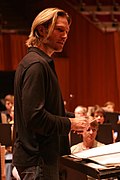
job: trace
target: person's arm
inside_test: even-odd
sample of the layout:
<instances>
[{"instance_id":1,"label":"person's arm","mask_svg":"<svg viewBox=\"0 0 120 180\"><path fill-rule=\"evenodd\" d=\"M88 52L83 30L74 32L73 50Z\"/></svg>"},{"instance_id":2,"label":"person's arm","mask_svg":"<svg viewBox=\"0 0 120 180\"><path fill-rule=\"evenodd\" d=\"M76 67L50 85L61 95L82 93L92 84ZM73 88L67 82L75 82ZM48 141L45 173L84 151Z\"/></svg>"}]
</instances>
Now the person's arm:
<instances>
[{"instance_id":1,"label":"person's arm","mask_svg":"<svg viewBox=\"0 0 120 180\"><path fill-rule=\"evenodd\" d=\"M76 115L72 112L70 112L66 110L65 112L66 116L67 117L74 118L75 116Z\"/></svg>"}]
</instances>

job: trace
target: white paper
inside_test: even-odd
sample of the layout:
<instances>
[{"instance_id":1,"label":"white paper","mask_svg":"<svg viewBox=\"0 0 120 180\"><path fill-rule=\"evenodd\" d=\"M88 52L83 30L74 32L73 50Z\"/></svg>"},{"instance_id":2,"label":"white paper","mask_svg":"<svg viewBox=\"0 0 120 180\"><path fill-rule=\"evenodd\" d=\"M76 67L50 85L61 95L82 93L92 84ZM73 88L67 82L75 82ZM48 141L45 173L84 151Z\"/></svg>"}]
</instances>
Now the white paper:
<instances>
[{"instance_id":1,"label":"white paper","mask_svg":"<svg viewBox=\"0 0 120 180\"><path fill-rule=\"evenodd\" d=\"M88 159L94 160L94 161L104 165L111 166L120 166L120 153L113 153L115 154L110 154L106 155L93 157L94 158L90 158Z\"/></svg>"},{"instance_id":2,"label":"white paper","mask_svg":"<svg viewBox=\"0 0 120 180\"><path fill-rule=\"evenodd\" d=\"M100 165L103 165L105 167L113 167L120 166L120 142L116 142L116 143L111 144L98 147L87 150L85 150L81 152L76 153L70 156L78 159L81 158L87 158L93 161L91 165L97 167L95 168L101 168L102 166L100 167ZM98 163L99 165L96 164Z\"/></svg>"},{"instance_id":3,"label":"white paper","mask_svg":"<svg viewBox=\"0 0 120 180\"><path fill-rule=\"evenodd\" d=\"M106 169L106 167L95 163L87 163L87 166L91 167L95 169L101 170Z\"/></svg>"},{"instance_id":4,"label":"white paper","mask_svg":"<svg viewBox=\"0 0 120 180\"><path fill-rule=\"evenodd\" d=\"M81 151L83 152L74 153L76 154L71 155L72 157L81 158L90 158L103 155L112 154L120 152L120 142L116 142L116 143L106 145L94 148L87 150Z\"/></svg>"}]
</instances>

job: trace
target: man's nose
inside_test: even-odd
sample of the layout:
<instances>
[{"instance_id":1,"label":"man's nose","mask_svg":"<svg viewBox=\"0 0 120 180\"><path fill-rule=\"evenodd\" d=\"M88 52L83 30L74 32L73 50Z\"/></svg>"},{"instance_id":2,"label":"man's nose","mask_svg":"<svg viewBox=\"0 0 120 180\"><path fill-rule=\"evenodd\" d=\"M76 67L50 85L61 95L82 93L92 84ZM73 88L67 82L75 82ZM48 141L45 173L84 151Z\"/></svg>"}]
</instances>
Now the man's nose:
<instances>
[{"instance_id":1,"label":"man's nose","mask_svg":"<svg viewBox=\"0 0 120 180\"><path fill-rule=\"evenodd\" d=\"M65 40L66 38L67 40L68 34L65 30L62 35L62 36Z\"/></svg>"}]
</instances>

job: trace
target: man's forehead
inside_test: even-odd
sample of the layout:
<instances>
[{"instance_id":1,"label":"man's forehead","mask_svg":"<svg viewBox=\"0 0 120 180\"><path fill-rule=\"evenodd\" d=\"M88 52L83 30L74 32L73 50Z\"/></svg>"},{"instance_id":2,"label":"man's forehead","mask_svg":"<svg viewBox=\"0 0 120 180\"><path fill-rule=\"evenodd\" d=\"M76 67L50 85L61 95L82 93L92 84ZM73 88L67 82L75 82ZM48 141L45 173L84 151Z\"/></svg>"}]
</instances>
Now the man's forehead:
<instances>
[{"instance_id":1,"label":"man's forehead","mask_svg":"<svg viewBox=\"0 0 120 180\"><path fill-rule=\"evenodd\" d=\"M70 26L66 17L63 17L59 16L56 21L55 25L60 26L64 24L65 25L69 27L70 27Z\"/></svg>"}]
</instances>

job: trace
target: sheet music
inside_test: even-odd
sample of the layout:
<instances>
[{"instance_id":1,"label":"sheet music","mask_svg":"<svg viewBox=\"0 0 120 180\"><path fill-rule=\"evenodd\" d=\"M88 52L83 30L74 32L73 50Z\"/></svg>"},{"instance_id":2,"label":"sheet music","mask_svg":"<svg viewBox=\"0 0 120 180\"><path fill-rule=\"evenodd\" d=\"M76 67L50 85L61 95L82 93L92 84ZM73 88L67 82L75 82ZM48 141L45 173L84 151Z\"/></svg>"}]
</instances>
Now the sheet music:
<instances>
[{"instance_id":1,"label":"sheet music","mask_svg":"<svg viewBox=\"0 0 120 180\"><path fill-rule=\"evenodd\" d=\"M106 155L98 156L91 158L90 159L95 161L101 164L106 165L109 167L112 166L116 166L114 167L119 166L120 166L120 152L118 153L110 154Z\"/></svg>"},{"instance_id":2,"label":"sheet music","mask_svg":"<svg viewBox=\"0 0 120 180\"><path fill-rule=\"evenodd\" d=\"M101 155L110 154L120 152L120 142L116 142L116 143L106 145L90 149L79 152L72 155L70 155L78 158L88 158Z\"/></svg>"},{"instance_id":3,"label":"sheet music","mask_svg":"<svg viewBox=\"0 0 120 180\"><path fill-rule=\"evenodd\" d=\"M117 166L119 165L120 167L120 142L117 142L112 144L106 145L99 147L94 148L80 152L76 153L72 155L71 156L71 157L78 158L88 158L95 161L96 162L100 163L100 164L112 166L112 165Z\"/></svg>"}]
</instances>

